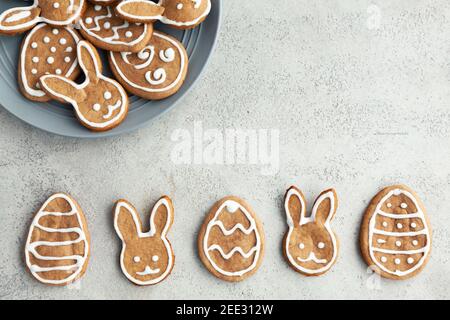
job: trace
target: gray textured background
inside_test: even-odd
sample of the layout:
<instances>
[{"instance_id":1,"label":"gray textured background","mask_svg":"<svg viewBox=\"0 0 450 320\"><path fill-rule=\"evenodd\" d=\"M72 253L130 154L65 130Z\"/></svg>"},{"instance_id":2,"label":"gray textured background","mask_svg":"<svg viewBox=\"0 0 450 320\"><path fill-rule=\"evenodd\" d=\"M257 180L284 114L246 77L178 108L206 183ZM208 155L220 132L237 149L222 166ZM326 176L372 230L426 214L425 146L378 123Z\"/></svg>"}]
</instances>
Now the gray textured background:
<instances>
[{"instance_id":1,"label":"gray textured background","mask_svg":"<svg viewBox=\"0 0 450 320\"><path fill-rule=\"evenodd\" d=\"M0 297L17 299L128 298L144 299L199 298L286 298L303 299L328 298L450 298L449 248L450 222L450 109L450 5L447 0L343 1L260 0L256 1L225 0L224 19L217 50L208 69L191 94L174 110L146 128L132 134L110 139L93 141L69 139L47 134L23 123L0 108L0 253ZM404 282L379 280L369 274L359 254L357 240L360 220L370 198L383 186L399 182L406 183L420 194L427 207L434 231L432 256L428 265L418 277ZM67 288L49 288L37 282L26 272L23 262L23 249L26 233L33 214L52 192L67 191L77 199L87 215L92 238L92 258L86 275L78 286ZM238 195L248 200L265 224L267 249L262 267L252 278L237 284L223 282L210 275L199 262L195 246L196 233L209 207L218 199L229 194ZM142 213L148 213L155 200L165 192L173 197L176 209L175 223L169 235L177 257L174 273L159 286L139 288L128 282L119 270L118 259L120 244L112 228L111 209L114 200L122 196L133 202ZM335 186L340 198L340 206L333 225L341 241L340 259L327 275L317 278L306 278L292 271L281 256L280 243L286 228L281 206L284 189L293 183L299 184L310 201L323 189ZM205 128L280 129L280 172L272 176L263 176L258 166L175 165L169 156L174 145L170 138L175 129L192 130L196 121L201 121ZM381 15L371 10L370 4L378 5Z\"/></svg>"}]
</instances>

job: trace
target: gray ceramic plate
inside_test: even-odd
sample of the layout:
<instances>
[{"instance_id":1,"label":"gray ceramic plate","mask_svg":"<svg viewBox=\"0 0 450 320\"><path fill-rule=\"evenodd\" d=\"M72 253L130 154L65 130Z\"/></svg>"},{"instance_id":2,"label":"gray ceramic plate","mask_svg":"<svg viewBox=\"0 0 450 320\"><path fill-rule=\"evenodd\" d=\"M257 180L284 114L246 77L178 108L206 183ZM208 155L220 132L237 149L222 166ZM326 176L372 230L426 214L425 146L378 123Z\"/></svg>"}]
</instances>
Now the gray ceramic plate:
<instances>
[{"instance_id":1,"label":"gray ceramic plate","mask_svg":"<svg viewBox=\"0 0 450 320\"><path fill-rule=\"evenodd\" d=\"M205 21L200 26L193 30L181 31L159 24L155 28L172 35L181 40L187 50L190 60L189 71L185 83L176 95L161 101L148 101L134 96L130 97L130 110L127 118L122 124L113 130L101 133L95 133L88 130L79 123L70 107L55 102L43 103L35 103L24 98L19 91L17 81L17 65L19 48L23 36L7 37L0 36L0 105L22 120L36 127L49 132L65 136L84 138L93 138L113 136L132 131L145 125L160 115L174 107L192 87L203 71L214 48L219 29L221 14L221 0L212 0L212 8L211 13ZM0 1L0 12L12 7L26 5L23 0L11 0L7 1ZM110 74L109 69L105 63L105 73Z\"/></svg>"}]
</instances>

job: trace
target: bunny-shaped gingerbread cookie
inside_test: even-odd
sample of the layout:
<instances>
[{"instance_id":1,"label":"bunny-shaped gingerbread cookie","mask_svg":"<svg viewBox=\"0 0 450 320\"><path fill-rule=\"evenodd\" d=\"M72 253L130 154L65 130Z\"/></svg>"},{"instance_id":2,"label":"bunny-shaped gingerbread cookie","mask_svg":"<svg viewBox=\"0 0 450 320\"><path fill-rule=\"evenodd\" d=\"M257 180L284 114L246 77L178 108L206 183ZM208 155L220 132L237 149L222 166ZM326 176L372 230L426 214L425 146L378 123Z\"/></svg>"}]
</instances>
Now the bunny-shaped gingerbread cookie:
<instances>
[{"instance_id":1,"label":"bunny-shaped gingerbread cookie","mask_svg":"<svg viewBox=\"0 0 450 320\"><path fill-rule=\"evenodd\" d=\"M0 34L12 35L30 30L37 24L41 22L56 26L66 26L71 24L81 16L85 8L85 0L34 0L33 5L26 7L18 7L7 10L0 15Z\"/></svg>"},{"instance_id":2,"label":"bunny-shaped gingerbread cookie","mask_svg":"<svg viewBox=\"0 0 450 320\"><path fill-rule=\"evenodd\" d=\"M126 200L118 200L114 209L114 227L118 235L122 241L122 249L120 257L120 263L122 271L129 280L135 284L140 285L154 285L164 280L171 272L173 268L175 257L171 245L166 236L173 222L173 205L171 199L167 196L162 196L154 206L150 216L150 229L147 233L142 231L142 224L136 209Z\"/></svg>"},{"instance_id":3,"label":"bunny-shaped gingerbread cookie","mask_svg":"<svg viewBox=\"0 0 450 320\"><path fill-rule=\"evenodd\" d=\"M334 216L337 209L338 202L336 193L332 188L321 193L315 202L310 216L306 216L306 201L301 191L293 185L287 192L285 196L285 208L289 229L283 240L283 248L284 254L292 268L298 272L308 276L317 276L323 274L329 270L335 262L338 254L338 241L330 226L330 223Z\"/></svg>"},{"instance_id":4,"label":"bunny-shaped gingerbread cookie","mask_svg":"<svg viewBox=\"0 0 450 320\"><path fill-rule=\"evenodd\" d=\"M79 41L77 48L77 55L80 66L84 72L85 76L85 81L80 85L64 77L55 75L46 75L40 78L40 87L52 98L63 103L69 103L74 107L77 117L82 124L89 129L95 131L104 131L112 129L121 123L125 118L128 112L128 98L127 94L121 85L116 81L102 75L102 64L97 51L91 44L86 41Z\"/></svg>"}]
</instances>

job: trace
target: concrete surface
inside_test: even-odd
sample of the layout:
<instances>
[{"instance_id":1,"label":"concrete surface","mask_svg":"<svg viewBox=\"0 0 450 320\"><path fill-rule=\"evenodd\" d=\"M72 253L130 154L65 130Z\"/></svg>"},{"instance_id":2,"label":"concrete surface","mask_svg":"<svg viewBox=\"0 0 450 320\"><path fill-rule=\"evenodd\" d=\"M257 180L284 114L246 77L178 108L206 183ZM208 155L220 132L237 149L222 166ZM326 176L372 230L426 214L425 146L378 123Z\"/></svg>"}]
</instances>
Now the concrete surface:
<instances>
[{"instance_id":1,"label":"concrete surface","mask_svg":"<svg viewBox=\"0 0 450 320\"><path fill-rule=\"evenodd\" d=\"M437 299L450 298L450 245L450 105L450 4L446 0L342 1L259 0L255 1L225 0L223 25L217 50L207 71L195 89L176 109L146 128L132 134L105 140L91 141L68 139L44 133L25 124L0 108L0 253L0 297L6 299L111 299L238 298L313 299L382 298L393 299L416 298ZM383 186L399 182L407 184L420 194L427 207L434 231L432 257L427 267L417 278L402 282L381 280L369 274L358 250L359 223L368 201ZM92 237L93 253L87 274L78 285L67 288L51 288L40 284L27 273L23 263L23 245L33 213L50 194L57 191L67 191L77 199L86 212ZM196 254L196 234L209 207L218 199L229 194L238 195L248 200L265 224L267 249L263 265L256 275L242 283L225 283L211 276L201 264ZM169 235L175 250L177 259L173 274L159 286L139 288L127 281L119 269L118 259L120 244L112 228L111 209L114 200L124 197L132 201L143 214L147 214L158 197L165 193L172 195L176 208L176 221ZM340 198L340 206L333 226L341 241L340 257L334 268L325 276L310 279L293 272L282 257L280 243L286 228L282 204L283 192L293 182L301 187L310 201L323 189L335 186ZM257 165L218 165L176 164L170 156L174 146L171 136L177 128L192 131L196 122L205 128L276 129L280 132L279 173L264 176Z\"/></svg>"}]
</instances>

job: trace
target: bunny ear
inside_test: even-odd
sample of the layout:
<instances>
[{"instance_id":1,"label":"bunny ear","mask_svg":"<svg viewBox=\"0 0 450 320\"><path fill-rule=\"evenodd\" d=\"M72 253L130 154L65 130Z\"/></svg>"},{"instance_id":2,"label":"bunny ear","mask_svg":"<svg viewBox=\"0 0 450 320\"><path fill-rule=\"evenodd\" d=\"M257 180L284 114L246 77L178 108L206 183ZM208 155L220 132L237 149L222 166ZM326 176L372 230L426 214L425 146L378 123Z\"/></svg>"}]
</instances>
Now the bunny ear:
<instances>
[{"instance_id":1,"label":"bunny ear","mask_svg":"<svg viewBox=\"0 0 450 320\"><path fill-rule=\"evenodd\" d=\"M86 100L86 95L85 91L79 88L76 83L66 78L60 76L52 75L45 75L40 78L40 83L42 90L46 92L52 98L63 103L67 103L74 104Z\"/></svg>"},{"instance_id":2,"label":"bunny ear","mask_svg":"<svg viewBox=\"0 0 450 320\"><path fill-rule=\"evenodd\" d=\"M123 19L131 22L140 23L149 23L154 22L162 18L165 8L153 2L145 0L127 0L120 3L115 9L117 15Z\"/></svg>"},{"instance_id":3,"label":"bunny ear","mask_svg":"<svg viewBox=\"0 0 450 320\"><path fill-rule=\"evenodd\" d=\"M286 193L285 198L285 209L287 217L288 225L293 226L301 224L301 220L305 218L306 204L304 196L300 189L294 186L291 186Z\"/></svg>"},{"instance_id":4,"label":"bunny ear","mask_svg":"<svg viewBox=\"0 0 450 320\"><path fill-rule=\"evenodd\" d=\"M102 63L99 55L97 51L93 45L86 41L80 41L77 46L77 54L79 63L85 74L87 80L94 84L98 83L100 77L102 73Z\"/></svg>"},{"instance_id":5,"label":"bunny ear","mask_svg":"<svg viewBox=\"0 0 450 320\"><path fill-rule=\"evenodd\" d=\"M130 203L125 200L120 200L116 202L114 213L114 227L117 233L121 240L125 242L139 237L139 234L141 234L141 224L140 219L135 208Z\"/></svg>"},{"instance_id":6,"label":"bunny ear","mask_svg":"<svg viewBox=\"0 0 450 320\"><path fill-rule=\"evenodd\" d=\"M0 34L13 34L23 32L28 30L34 27L39 21L40 12L41 12L40 8L35 5L27 7L20 7L14 8L7 10L0 15Z\"/></svg>"},{"instance_id":7,"label":"bunny ear","mask_svg":"<svg viewBox=\"0 0 450 320\"><path fill-rule=\"evenodd\" d=\"M173 222L173 204L171 200L168 196L163 196L155 205L152 211L150 218L150 226L152 235L158 235L162 238L165 237L171 226Z\"/></svg>"},{"instance_id":8,"label":"bunny ear","mask_svg":"<svg viewBox=\"0 0 450 320\"><path fill-rule=\"evenodd\" d=\"M321 222L322 224L329 223L332 219L337 209L338 204L338 200L337 195L334 189L328 189L330 190L323 191L316 200L313 207L312 216L316 222Z\"/></svg>"}]
</instances>

